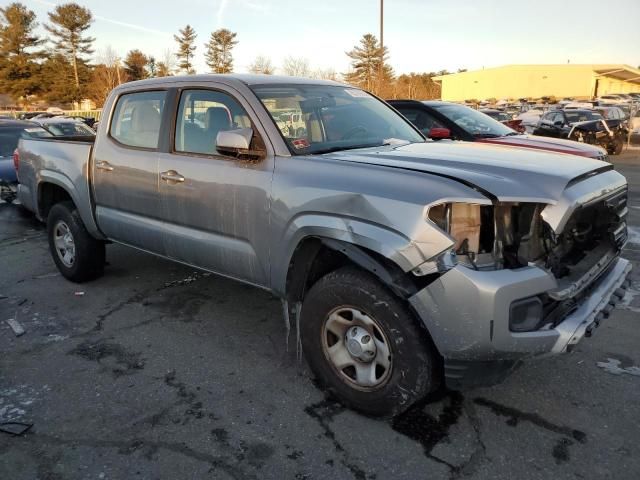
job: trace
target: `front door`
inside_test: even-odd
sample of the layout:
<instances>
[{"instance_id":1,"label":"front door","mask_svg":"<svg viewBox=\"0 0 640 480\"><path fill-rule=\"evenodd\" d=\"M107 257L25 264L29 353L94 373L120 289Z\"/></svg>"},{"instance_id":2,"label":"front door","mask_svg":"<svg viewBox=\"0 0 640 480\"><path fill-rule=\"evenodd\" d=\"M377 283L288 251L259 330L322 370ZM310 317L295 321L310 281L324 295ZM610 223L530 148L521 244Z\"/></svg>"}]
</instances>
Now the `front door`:
<instances>
[{"instance_id":1,"label":"front door","mask_svg":"<svg viewBox=\"0 0 640 480\"><path fill-rule=\"evenodd\" d=\"M251 110L246 101L220 86L216 89L186 88L180 92L172 144L167 152L159 155L159 186L165 230L165 246L168 257L258 285L266 285L269 274L269 222L272 174L274 168L273 155L268 153L259 161L239 160L234 157L220 154L216 149L216 136L222 130L251 127L255 132L254 143L262 145L261 138L265 138L257 129L247 112Z\"/></svg>"},{"instance_id":2,"label":"front door","mask_svg":"<svg viewBox=\"0 0 640 480\"><path fill-rule=\"evenodd\" d=\"M147 91L121 95L117 100L110 125L102 131L95 146L95 156L93 166L93 190L96 207L96 218L102 231L108 238L164 255L160 199L158 189L158 144L167 91Z\"/></svg>"}]
</instances>

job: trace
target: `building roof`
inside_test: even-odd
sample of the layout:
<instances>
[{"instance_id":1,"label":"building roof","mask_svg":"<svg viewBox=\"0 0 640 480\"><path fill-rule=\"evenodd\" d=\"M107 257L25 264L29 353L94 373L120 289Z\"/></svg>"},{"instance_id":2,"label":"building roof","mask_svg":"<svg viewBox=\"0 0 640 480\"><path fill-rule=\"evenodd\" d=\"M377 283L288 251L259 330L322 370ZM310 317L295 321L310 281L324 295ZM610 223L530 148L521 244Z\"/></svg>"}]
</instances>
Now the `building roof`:
<instances>
[{"instance_id":1,"label":"building roof","mask_svg":"<svg viewBox=\"0 0 640 480\"><path fill-rule=\"evenodd\" d=\"M511 65L506 65L484 69L450 74L433 77L433 81L442 82L443 79L452 75L463 76L469 73L513 68L516 67L526 67L539 68L543 67L558 68L579 68L590 67L599 76L613 77L619 80L640 84L640 69L624 64L515 64Z\"/></svg>"}]
</instances>

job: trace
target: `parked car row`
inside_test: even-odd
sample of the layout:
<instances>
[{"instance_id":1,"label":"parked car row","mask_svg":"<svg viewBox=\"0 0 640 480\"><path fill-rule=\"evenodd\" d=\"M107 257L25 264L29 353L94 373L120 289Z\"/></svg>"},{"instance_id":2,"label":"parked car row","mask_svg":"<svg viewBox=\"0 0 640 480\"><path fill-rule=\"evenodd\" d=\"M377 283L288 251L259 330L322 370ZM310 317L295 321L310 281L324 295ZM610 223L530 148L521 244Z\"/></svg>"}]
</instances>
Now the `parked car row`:
<instances>
[{"instance_id":1,"label":"parked car row","mask_svg":"<svg viewBox=\"0 0 640 480\"><path fill-rule=\"evenodd\" d=\"M51 256L63 276L76 283L103 276L108 243L117 242L266 289L281 299L286 328L297 328L297 342L319 382L345 404L373 416L399 414L443 385L452 388L496 382L510 373L525 359L571 351L584 336L590 337L624 295L631 264L619 255L626 241L627 184L598 147L559 139L522 135L477 110L445 102L394 101L392 107L364 91L335 82L287 77L240 75L213 75L157 78L120 85L108 97L96 139L21 138L15 160L20 182L17 193L24 206L46 223Z\"/></svg>"},{"instance_id":2,"label":"parked car row","mask_svg":"<svg viewBox=\"0 0 640 480\"><path fill-rule=\"evenodd\" d=\"M602 106L589 110L585 109L569 108L562 110L552 110L542 115L536 127L532 132L536 135L569 139L594 145L598 145L606 149L609 154L616 155L621 154L629 132L629 121L623 110L616 106Z\"/></svg>"},{"instance_id":3,"label":"parked car row","mask_svg":"<svg viewBox=\"0 0 640 480\"><path fill-rule=\"evenodd\" d=\"M607 152L595 146L577 142L522 134L485 114L472 108L458 104L440 101L391 100L388 102L417 127L423 134L432 139L437 140L447 139L470 142L486 143L537 149L570 154L602 160L607 160Z\"/></svg>"}]
</instances>

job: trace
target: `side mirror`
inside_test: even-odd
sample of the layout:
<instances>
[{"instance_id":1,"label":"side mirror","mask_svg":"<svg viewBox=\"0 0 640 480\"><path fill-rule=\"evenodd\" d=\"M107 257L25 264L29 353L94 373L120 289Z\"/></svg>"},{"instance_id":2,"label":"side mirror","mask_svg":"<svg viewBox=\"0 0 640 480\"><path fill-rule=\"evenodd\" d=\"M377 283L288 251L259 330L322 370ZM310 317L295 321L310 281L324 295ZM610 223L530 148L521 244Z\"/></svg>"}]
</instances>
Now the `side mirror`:
<instances>
[{"instance_id":1,"label":"side mirror","mask_svg":"<svg viewBox=\"0 0 640 480\"><path fill-rule=\"evenodd\" d=\"M432 139L434 140L445 139L450 138L451 134L450 130L446 128L437 128L435 127L430 129L427 136Z\"/></svg>"},{"instance_id":2,"label":"side mirror","mask_svg":"<svg viewBox=\"0 0 640 480\"><path fill-rule=\"evenodd\" d=\"M558 127L562 127L564 123L563 122L562 120L558 120L553 123L554 126Z\"/></svg>"},{"instance_id":3,"label":"side mirror","mask_svg":"<svg viewBox=\"0 0 640 480\"><path fill-rule=\"evenodd\" d=\"M218 132L216 139L216 148L218 152L224 155L229 155L238 157L243 156L248 156L258 158L262 156L262 152L257 152L250 150L251 142L253 135L253 130L250 128L243 128L239 129L227 130Z\"/></svg>"}]
</instances>

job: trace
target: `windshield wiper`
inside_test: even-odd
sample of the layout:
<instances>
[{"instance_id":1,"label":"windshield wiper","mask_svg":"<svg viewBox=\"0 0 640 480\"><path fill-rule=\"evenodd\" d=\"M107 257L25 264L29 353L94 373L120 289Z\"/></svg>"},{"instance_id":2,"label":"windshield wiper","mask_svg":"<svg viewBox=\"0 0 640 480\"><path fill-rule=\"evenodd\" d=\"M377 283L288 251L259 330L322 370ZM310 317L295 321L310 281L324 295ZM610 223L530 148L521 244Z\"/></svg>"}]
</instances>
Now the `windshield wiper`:
<instances>
[{"instance_id":1,"label":"windshield wiper","mask_svg":"<svg viewBox=\"0 0 640 480\"><path fill-rule=\"evenodd\" d=\"M503 135L501 135L490 133L477 133L473 135L478 138L497 138Z\"/></svg>"},{"instance_id":2,"label":"windshield wiper","mask_svg":"<svg viewBox=\"0 0 640 480\"><path fill-rule=\"evenodd\" d=\"M505 135L506 136L522 135L523 134L515 131L514 132L510 132Z\"/></svg>"},{"instance_id":3,"label":"windshield wiper","mask_svg":"<svg viewBox=\"0 0 640 480\"><path fill-rule=\"evenodd\" d=\"M321 154L330 153L338 151L358 149L385 146L391 145L391 143L374 143L354 145L344 146L337 146L319 150L308 153L310 154Z\"/></svg>"}]
</instances>

